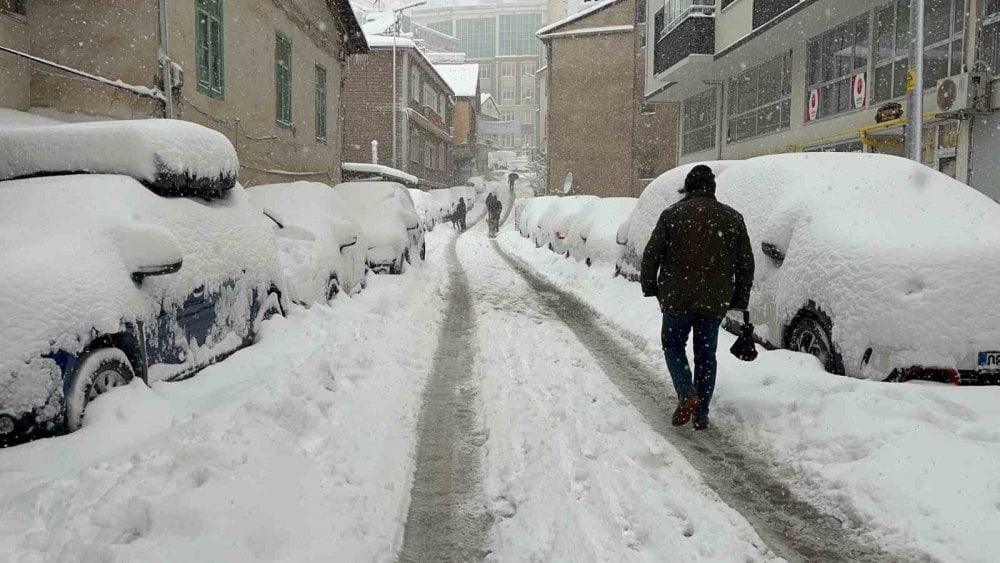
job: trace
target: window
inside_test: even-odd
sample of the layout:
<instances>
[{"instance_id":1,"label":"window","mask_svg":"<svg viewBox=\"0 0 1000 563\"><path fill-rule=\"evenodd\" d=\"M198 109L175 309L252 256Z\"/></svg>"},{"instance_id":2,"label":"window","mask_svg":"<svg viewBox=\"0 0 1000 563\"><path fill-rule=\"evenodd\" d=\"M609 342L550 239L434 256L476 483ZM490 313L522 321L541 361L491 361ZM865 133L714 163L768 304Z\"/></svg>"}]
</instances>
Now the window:
<instances>
[{"instance_id":1,"label":"window","mask_svg":"<svg viewBox=\"0 0 1000 563\"><path fill-rule=\"evenodd\" d=\"M423 163L424 167L429 169L433 168L434 164L434 147L431 142L427 142L422 146L424 147L423 158Z\"/></svg>"},{"instance_id":2,"label":"window","mask_svg":"<svg viewBox=\"0 0 1000 563\"><path fill-rule=\"evenodd\" d=\"M505 134L503 137L503 142L502 146L505 147L512 147L514 142L513 139L513 135L509 134Z\"/></svg>"},{"instance_id":3,"label":"window","mask_svg":"<svg viewBox=\"0 0 1000 563\"><path fill-rule=\"evenodd\" d=\"M26 8L27 0L0 0L0 10L4 10L22 15L26 15Z\"/></svg>"},{"instance_id":4,"label":"window","mask_svg":"<svg viewBox=\"0 0 1000 563\"><path fill-rule=\"evenodd\" d=\"M438 114L443 118L445 117L446 111L447 106L445 96L442 94L438 94Z\"/></svg>"},{"instance_id":5,"label":"window","mask_svg":"<svg viewBox=\"0 0 1000 563\"><path fill-rule=\"evenodd\" d=\"M512 62L505 62L501 64L501 76L505 78L512 78L516 76L516 72L517 64Z\"/></svg>"},{"instance_id":6,"label":"window","mask_svg":"<svg viewBox=\"0 0 1000 563\"><path fill-rule=\"evenodd\" d=\"M444 172L447 168L447 148L445 144L441 143L439 146L439 169Z\"/></svg>"},{"instance_id":7,"label":"window","mask_svg":"<svg viewBox=\"0 0 1000 563\"><path fill-rule=\"evenodd\" d=\"M534 98L534 87L528 86L523 88L523 94L522 96L525 103L530 103Z\"/></svg>"},{"instance_id":8,"label":"window","mask_svg":"<svg viewBox=\"0 0 1000 563\"><path fill-rule=\"evenodd\" d=\"M486 80L492 79L493 72L493 66L489 64L480 64L480 78Z\"/></svg>"},{"instance_id":9,"label":"window","mask_svg":"<svg viewBox=\"0 0 1000 563\"><path fill-rule=\"evenodd\" d=\"M541 27L541 13L523 13L519 14L499 15L499 56L516 56L539 55L543 44L535 36L536 31Z\"/></svg>"},{"instance_id":10,"label":"window","mask_svg":"<svg viewBox=\"0 0 1000 563\"><path fill-rule=\"evenodd\" d=\"M511 122L514 121L514 114L511 112L504 112L503 115L503 121L507 122Z\"/></svg>"},{"instance_id":11,"label":"window","mask_svg":"<svg viewBox=\"0 0 1000 563\"><path fill-rule=\"evenodd\" d=\"M419 69L415 66L410 67L410 86L411 96L414 101L421 102L421 82Z\"/></svg>"},{"instance_id":12,"label":"window","mask_svg":"<svg viewBox=\"0 0 1000 563\"><path fill-rule=\"evenodd\" d=\"M637 13L638 11L637 17L638 15L637 23L641 24L646 23L647 19L647 0L638 0Z\"/></svg>"},{"instance_id":13,"label":"window","mask_svg":"<svg viewBox=\"0 0 1000 563\"><path fill-rule=\"evenodd\" d=\"M989 64L990 68L996 69L1000 69L1000 0L985 0L983 14L981 38L981 49L980 58L984 60Z\"/></svg>"},{"instance_id":14,"label":"window","mask_svg":"<svg viewBox=\"0 0 1000 563\"><path fill-rule=\"evenodd\" d=\"M502 91L501 102L515 102L515 92L511 89L505 89Z\"/></svg>"},{"instance_id":15,"label":"window","mask_svg":"<svg viewBox=\"0 0 1000 563\"><path fill-rule=\"evenodd\" d=\"M224 67L223 63L224 59L222 15L222 0L197 0L196 7L196 63L197 89L210 96L223 99L224 93ZM14 2L15 12L18 4ZM22 10L25 3L21 2Z\"/></svg>"},{"instance_id":16,"label":"window","mask_svg":"<svg viewBox=\"0 0 1000 563\"><path fill-rule=\"evenodd\" d=\"M869 80L873 102L883 102L906 94L906 75L908 68L909 30L909 0L896 0L875 11L875 68L873 80ZM925 0L924 88L932 88L942 78L962 72L962 43L964 31L965 0ZM984 47L989 41L984 33L983 42Z\"/></svg>"},{"instance_id":17,"label":"window","mask_svg":"<svg viewBox=\"0 0 1000 563\"><path fill-rule=\"evenodd\" d=\"M852 89L855 75L862 75L867 71L869 62L869 14L864 15L840 25L808 42L807 53L807 84L806 95L807 105L813 90L818 91L819 103L816 113L816 118L826 117L865 106L862 104L856 104Z\"/></svg>"},{"instance_id":18,"label":"window","mask_svg":"<svg viewBox=\"0 0 1000 563\"><path fill-rule=\"evenodd\" d=\"M535 62L522 62L521 65L521 69L522 75L528 75L533 78L535 73L537 69L537 66Z\"/></svg>"},{"instance_id":19,"label":"window","mask_svg":"<svg viewBox=\"0 0 1000 563\"><path fill-rule=\"evenodd\" d=\"M523 113L523 124L528 125L534 125L534 116L535 112L532 110L530 110Z\"/></svg>"},{"instance_id":20,"label":"window","mask_svg":"<svg viewBox=\"0 0 1000 563\"><path fill-rule=\"evenodd\" d=\"M727 142L733 143L790 128L791 74L791 51L781 56L744 72L730 79L728 85Z\"/></svg>"},{"instance_id":21,"label":"window","mask_svg":"<svg viewBox=\"0 0 1000 563\"><path fill-rule=\"evenodd\" d=\"M327 137L327 71L322 67L317 65L315 68L315 117L316 139L326 143Z\"/></svg>"},{"instance_id":22,"label":"window","mask_svg":"<svg viewBox=\"0 0 1000 563\"><path fill-rule=\"evenodd\" d=\"M410 161L420 163L422 152L419 134L415 130L410 132Z\"/></svg>"},{"instance_id":23,"label":"window","mask_svg":"<svg viewBox=\"0 0 1000 563\"><path fill-rule=\"evenodd\" d=\"M495 57L496 53L495 43L496 37L496 20L492 18L475 18L471 19L460 19L455 21L455 30L454 35L459 41L460 50L466 53L467 58L472 60L479 59L490 59Z\"/></svg>"},{"instance_id":24,"label":"window","mask_svg":"<svg viewBox=\"0 0 1000 563\"><path fill-rule=\"evenodd\" d=\"M682 110L682 154L686 155L710 149L715 146L717 101L716 88L712 88L684 100Z\"/></svg>"},{"instance_id":25,"label":"window","mask_svg":"<svg viewBox=\"0 0 1000 563\"><path fill-rule=\"evenodd\" d=\"M445 20L447 21L437 22L425 24L425 26L433 30L449 35L453 35L453 25L451 20Z\"/></svg>"},{"instance_id":26,"label":"window","mask_svg":"<svg viewBox=\"0 0 1000 563\"><path fill-rule=\"evenodd\" d=\"M275 63L276 89L276 120L279 124L291 125L292 121L291 75L292 69L292 47L290 41L281 33L277 31L276 36Z\"/></svg>"}]
</instances>

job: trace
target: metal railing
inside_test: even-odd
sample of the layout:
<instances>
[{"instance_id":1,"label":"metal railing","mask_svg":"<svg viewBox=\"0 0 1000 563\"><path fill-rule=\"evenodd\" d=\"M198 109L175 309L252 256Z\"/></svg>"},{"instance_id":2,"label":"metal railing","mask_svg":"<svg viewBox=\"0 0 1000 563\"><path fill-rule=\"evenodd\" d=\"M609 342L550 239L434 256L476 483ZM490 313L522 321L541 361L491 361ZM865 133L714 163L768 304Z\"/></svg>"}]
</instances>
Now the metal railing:
<instances>
[{"instance_id":1,"label":"metal railing","mask_svg":"<svg viewBox=\"0 0 1000 563\"><path fill-rule=\"evenodd\" d=\"M715 0L666 0L665 4L664 17L665 25L658 39L667 35L682 22L692 15L713 15L715 11Z\"/></svg>"}]
</instances>

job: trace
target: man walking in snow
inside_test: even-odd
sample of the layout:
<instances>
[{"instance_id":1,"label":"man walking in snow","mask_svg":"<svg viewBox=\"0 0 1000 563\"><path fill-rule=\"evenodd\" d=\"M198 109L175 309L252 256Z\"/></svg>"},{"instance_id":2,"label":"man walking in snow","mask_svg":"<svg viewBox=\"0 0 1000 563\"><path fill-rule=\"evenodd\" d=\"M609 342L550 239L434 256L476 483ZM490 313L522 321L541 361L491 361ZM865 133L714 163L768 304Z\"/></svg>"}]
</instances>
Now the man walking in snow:
<instances>
[{"instance_id":1,"label":"man walking in snow","mask_svg":"<svg viewBox=\"0 0 1000 563\"><path fill-rule=\"evenodd\" d=\"M641 268L641 285L645 296L658 298L663 317L661 339L666 361L678 398L678 404L672 419L673 426L683 426L693 418L696 431L709 428L709 408L715 385L717 367L716 350L721 322L728 310L747 310L753 281L754 259L743 216L735 210L717 201L715 177L709 166L698 165L690 171L680 192L686 195L683 200L663 211L644 251ZM686 353L687 335L693 331L695 369L693 379Z\"/></svg>"},{"instance_id":2,"label":"man walking in snow","mask_svg":"<svg viewBox=\"0 0 1000 563\"><path fill-rule=\"evenodd\" d=\"M466 204L464 198L460 198L455 211L455 220L457 224L457 228L460 232L464 232L466 229L466 215L467 211Z\"/></svg>"},{"instance_id":3,"label":"man walking in snow","mask_svg":"<svg viewBox=\"0 0 1000 563\"><path fill-rule=\"evenodd\" d=\"M515 172L511 172L508 176L508 181L510 189L513 192L516 181L519 179L519 175Z\"/></svg>"},{"instance_id":4,"label":"man walking in snow","mask_svg":"<svg viewBox=\"0 0 1000 563\"><path fill-rule=\"evenodd\" d=\"M502 204L496 194L491 191L486 200L486 205L488 212L488 217L489 235L491 238L497 235L499 228L499 223L502 210Z\"/></svg>"}]
</instances>

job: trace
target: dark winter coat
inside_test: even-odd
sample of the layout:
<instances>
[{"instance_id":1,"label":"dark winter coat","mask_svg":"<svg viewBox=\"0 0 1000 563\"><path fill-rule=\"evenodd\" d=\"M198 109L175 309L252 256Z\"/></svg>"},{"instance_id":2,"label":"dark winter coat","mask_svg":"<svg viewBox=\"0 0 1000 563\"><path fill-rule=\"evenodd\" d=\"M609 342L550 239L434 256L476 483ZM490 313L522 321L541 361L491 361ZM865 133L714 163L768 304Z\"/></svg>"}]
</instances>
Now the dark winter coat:
<instances>
[{"instance_id":1,"label":"dark winter coat","mask_svg":"<svg viewBox=\"0 0 1000 563\"><path fill-rule=\"evenodd\" d=\"M486 198L486 205L489 212L491 216L498 217L500 216L502 209L502 203L496 195L492 193Z\"/></svg>"},{"instance_id":2,"label":"dark winter coat","mask_svg":"<svg viewBox=\"0 0 1000 563\"><path fill-rule=\"evenodd\" d=\"M455 213L456 218L464 219L467 213L467 209L464 200L460 200L456 206Z\"/></svg>"},{"instance_id":3,"label":"dark winter coat","mask_svg":"<svg viewBox=\"0 0 1000 563\"><path fill-rule=\"evenodd\" d=\"M647 296L657 296L663 313L695 313L719 317L724 316L729 309L747 309L754 275L754 259L744 220L740 213L716 200L713 190L688 191L685 199L665 210L661 215L644 252L641 267L641 281L643 293Z\"/></svg>"}]
</instances>

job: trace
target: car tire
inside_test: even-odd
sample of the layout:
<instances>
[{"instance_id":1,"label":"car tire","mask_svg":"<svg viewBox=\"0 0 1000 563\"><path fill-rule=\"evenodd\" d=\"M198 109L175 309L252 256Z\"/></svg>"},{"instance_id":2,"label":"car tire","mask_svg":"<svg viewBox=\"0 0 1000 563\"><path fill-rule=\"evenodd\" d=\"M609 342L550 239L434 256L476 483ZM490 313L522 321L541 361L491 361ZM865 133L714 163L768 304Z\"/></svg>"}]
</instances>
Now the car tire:
<instances>
[{"instance_id":1,"label":"car tire","mask_svg":"<svg viewBox=\"0 0 1000 563\"><path fill-rule=\"evenodd\" d=\"M793 320L787 331L786 348L790 350L809 354L815 357L820 361L827 372L837 375L845 375L843 360L832 338L832 322L827 315L820 311L810 310L803 310Z\"/></svg>"},{"instance_id":2,"label":"car tire","mask_svg":"<svg viewBox=\"0 0 1000 563\"><path fill-rule=\"evenodd\" d=\"M338 278L336 275L332 275L329 280L327 285L326 294L326 301L329 302L336 298L340 294L341 290Z\"/></svg>"},{"instance_id":3,"label":"car tire","mask_svg":"<svg viewBox=\"0 0 1000 563\"><path fill-rule=\"evenodd\" d=\"M65 425L69 433L81 428L87 405L98 396L115 387L126 385L135 377L135 372L125 352L117 348L99 348L86 353L78 363L74 371L69 391L65 399L66 409Z\"/></svg>"}]
</instances>

